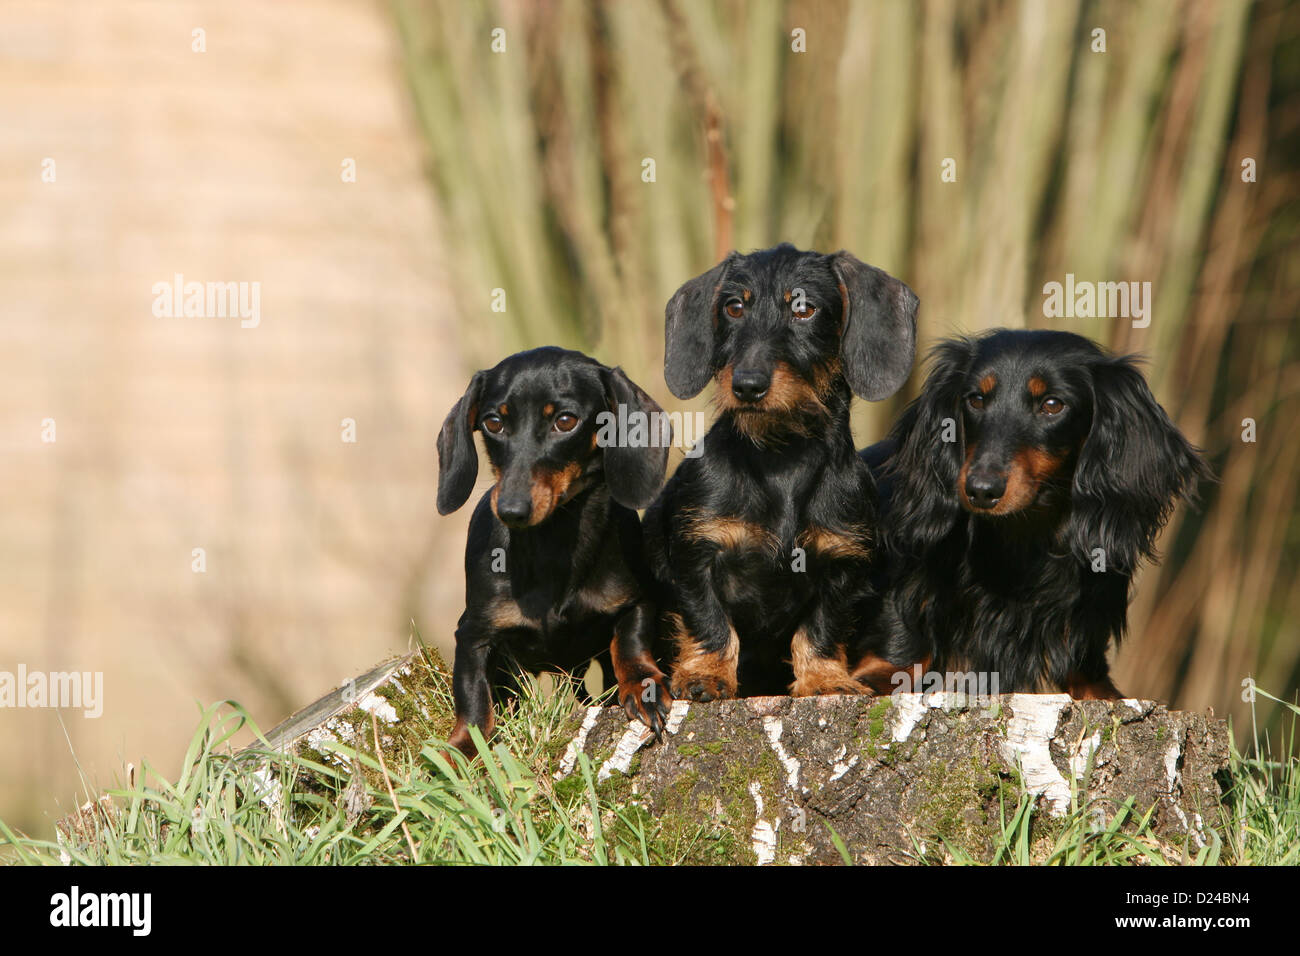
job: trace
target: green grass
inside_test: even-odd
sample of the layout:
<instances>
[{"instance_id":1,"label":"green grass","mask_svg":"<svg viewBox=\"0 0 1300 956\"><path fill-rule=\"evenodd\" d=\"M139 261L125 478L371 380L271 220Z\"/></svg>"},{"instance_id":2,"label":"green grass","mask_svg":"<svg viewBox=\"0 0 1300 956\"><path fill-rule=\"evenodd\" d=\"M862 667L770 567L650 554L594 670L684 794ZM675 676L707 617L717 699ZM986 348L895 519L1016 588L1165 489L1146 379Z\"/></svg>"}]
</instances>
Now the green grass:
<instances>
[{"instance_id":1,"label":"green grass","mask_svg":"<svg viewBox=\"0 0 1300 956\"><path fill-rule=\"evenodd\" d=\"M1300 865L1300 761L1295 744L1300 708L1257 689L1259 694L1289 709L1292 717L1290 729L1280 749L1283 756L1274 758L1270 740L1256 731L1250 753L1242 754L1229 733L1230 761L1224 776L1225 811L1216 828L1206 820L1210 842L1197 848L1189 839L1179 845L1160 838L1152 830L1153 807L1143 811L1129 800L1118 806L1102 806L1096 801L1081 803L1077 791L1072 796L1070 812L1058 819L1045 815L1036 800L1022 793L1013 807L1000 795L1000 832L990 861L992 865L1047 865L1070 866L1123 865L1163 866L1168 865ZM914 837L911 857L919 863L982 864L968 848L933 835L928 844ZM928 846L938 843L947 852L937 856Z\"/></svg>"},{"instance_id":2,"label":"green grass","mask_svg":"<svg viewBox=\"0 0 1300 956\"><path fill-rule=\"evenodd\" d=\"M0 820L0 862L36 864L249 864L338 865L412 863L481 864L640 864L677 862L650 847L641 821L626 808L609 805L598 795L588 761L579 761L580 785L557 789L541 767L549 749L561 745L561 733L578 701L566 685L547 697L532 684L490 748L479 737L480 760L472 765L438 739L430 739L417 752L379 761L373 752L334 743L325 746L342 764L277 753L263 747L234 752L228 741L252 722L242 707L227 701L206 710L176 778L169 780L151 766L126 786L93 793L70 832L50 841L17 834Z\"/></svg>"},{"instance_id":3,"label":"green grass","mask_svg":"<svg viewBox=\"0 0 1300 956\"><path fill-rule=\"evenodd\" d=\"M1100 866L1105 865L1213 865L1222 863L1220 839L1196 850L1187 845L1171 844L1157 837L1150 827L1155 808L1140 813L1131 798L1118 806L1103 808L1095 801L1080 806L1076 800L1063 818L1042 817L1035 800L1022 793L1014 807L1001 803L1001 831L989 864L994 865ZM982 865L983 861L950 840L940 840L948 856L941 861L953 865ZM926 854L919 845L914 845L913 858L922 863L936 862L932 855ZM1097 811L1107 809L1106 818L1100 818Z\"/></svg>"},{"instance_id":4,"label":"green grass","mask_svg":"<svg viewBox=\"0 0 1300 956\"><path fill-rule=\"evenodd\" d=\"M548 769L572 733L578 702L572 686L564 682L548 695L534 681L503 719L492 746L477 738L480 760L471 764L436 738L378 759L374 751L330 743L319 760L273 752L263 746L238 751L229 744L247 726L265 742L241 706L225 701L204 711L177 776L170 780L148 765L123 786L100 793L88 787L88 806L51 841L15 833L0 820L0 862L42 865L166 864L331 865L380 864L676 864L690 855L691 841L664 835L642 809L618 803L612 790L595 786L591 765L583 756L576 774L557 786ZM1203 847L1172 844L1151 832L1151 813L1129 803L1107 808L1108 823L1097 823L1096 805L1076 802L1063 818L1050 818L1028 797L1000 796L1001 830L990 861L995 865L1292 865L1300 863L1300 763L1295 756L1297 706L1283 702L1292 713L1291 731L1276 758L1266 737L1244 754L1233 747L1225 776L1226 810L1218 829L1224 836ZM932 835L912 848L917 863L977 864L975 853ZM440 683L432 708L448 706L446 684ZM850 851L833 835L846 861Z\"/></svg>"},{"instance_id":5,"label":"green grass","mask_svg":"<svg viewBox=\"0 0 1300 956\"><path fill-rule=\"evenodd\" d=\"M1254 745L1249 754L1241 754L1233 744L1228 800L1234 811L1226 829L1228 844L1233 857L1247 863L1257 865L1300 865L1300 760L1297 756L1296 733L1300 710L1294 703L1283 701L1257 688L1255 692L1286 707L1292 717L1276 757L1268 735L1254 734Z\"/></svg>"}]
</instances>

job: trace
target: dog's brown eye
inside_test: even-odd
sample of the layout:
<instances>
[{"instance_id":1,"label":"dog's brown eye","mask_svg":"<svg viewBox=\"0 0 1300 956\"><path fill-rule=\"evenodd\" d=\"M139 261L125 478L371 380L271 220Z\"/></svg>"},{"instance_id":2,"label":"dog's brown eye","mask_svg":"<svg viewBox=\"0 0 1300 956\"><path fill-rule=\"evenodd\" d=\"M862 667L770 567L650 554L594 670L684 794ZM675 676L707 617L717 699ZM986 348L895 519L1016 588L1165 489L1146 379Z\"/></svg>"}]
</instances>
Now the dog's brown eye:
<instances>
[{"instance_id":1,"label":"dog's brown eye","mask_svg":"<svg viewBox=\"0 0 1300 956\"><path fill-rule=\"evenodd\" d=\"M1058 414L1065 409L1065 403L1058 398L1053 397L1049 397L1042 402L1041 409L1045 414L1052 415Z\"/></svg>"},{"instance_id":2,"label":"dog's brown eye","mask_svg":"<svg viewBox=\"0 0 1300 956\"><path fill-rule=\"evenodd\" d=\"M806 303L802 308L791 308L795 318L801 321L806 321L811 319L816 313L816 307Z\"/></svg>"},{"instance_id":3,"label":"dog's brown eye","mask_svg":"<svg viewBox=\"0 0 1300 956\"><path fill-rule=\"evenodd\" d=\"M557 417L554 423L555 429L561 432L569 432L573 430L578 423L578 419L575 415L568 413L564 413Z\"/></svg>"},{"instance_id":4,"label":"dog's brown eye","mask_svg":"<svg viewBox=\"0 0 1300 956\"><path fill-rule=\"evenodd\" d=\"M983 395L978 393L968 396L967 401L968 405L973 409L980 410L984 408L985 399Z\"/></svg>"},{"instance_id":5,"label":"dog's brown eye","mask_svg":"<svg viewBox=\"0 0 1300 956\"><path fill-rule=\"evenodd\" d=\"M725 313L731 318L738 319L742 317L744 313L744 304L741 299L734 297L726 302L724 308Z\"/></svg>"},{"instance_id":6,"label":"dog's brown eye","mask_svg":"<svg viewBox=\"0 0 1300 956\"><path fill-rule=\"evenodd\" d=\"M503 428L503 421L496 415L490 415L485 417L482 423L483 427L489 432L493 434L499 434Z\"/></svg>"}]
</instances>

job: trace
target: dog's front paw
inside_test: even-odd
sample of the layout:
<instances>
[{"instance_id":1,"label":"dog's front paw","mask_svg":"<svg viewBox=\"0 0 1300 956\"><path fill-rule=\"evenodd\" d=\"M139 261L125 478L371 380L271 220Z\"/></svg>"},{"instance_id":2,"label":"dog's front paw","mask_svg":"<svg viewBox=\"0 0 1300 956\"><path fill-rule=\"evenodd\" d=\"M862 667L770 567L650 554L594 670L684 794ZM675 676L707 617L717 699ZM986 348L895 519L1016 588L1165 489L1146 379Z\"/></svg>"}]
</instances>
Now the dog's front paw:
<instances>
[{"instance_id":1,"label":"dog's front paw","mask_svg":"<svg viewBox=\"0 0 1300 956\"><path fill-rule=\"evenodd\" d=\"M792 657L791 662L795 678L790 687L791 696L799 697L838 694L861 694L870 692L869 686L859 681L848 669L846 649L841 645L834 645L829 653L820 649L810 638L807 631L801 628L795 633L792 643Z\"/></svg>"},{"instance_id":2,"label":"dog's front paw","mask_svg":"<svg viewBox=\"0 0 1300 956\"><path fill-rule=\"evenodd\" d=\"M791 684L790 691L792 696L797 697L843 694L856 695L865 693L874 694L870 687L847 676L841 677L816 674L807 679L797 679Z\"/></svg>"},{"instance_id":3,"label":"dog's front paw","mask_svg":"<svg viewBox=\"0 0 1300 956\"><path fill-rule=\"evenodd\" d=\"M672 668L672 691L675 696L698 702L706 702L737 697L738 692L737 668L739 655L739 641L734 629L730 629L727 642L719 649L704 649L677 616L677 631L675 638L678 648L677 658Z\"/></svg>"},{"instance_id":4,"label":"dog's front paw","mask_svg":"<svg viewBox=\"0 0 1300 956\"><path fill-rule=\"evenodd\" d=\"M468 761L472 762L478 758L479 754L470 732L470 724L466 719L458 717L451 733L447 739L447 743L461 753ZM493 733L495 722L490 715L485 727L480 727L485 740L490 739ZM444 754L444 759L454 767L453 762L448 754Z\"/></svg>"},{"instance_id":5,"label":"dog's front paw","mask_svg":"<svg viewBox=\"0 0 1300 956\"><path fill-rule=\"evenodd\" d=\"M468 758L476 757L476 749L473 743L466 724L462 721L458 721L446 742Z\"/></svg>"},{"instance_id":6,"label":"dog's front paw","mask_svg":"<svg viewBox=\"0 0 1300 956\"><path fill-rule=\"evenodd\" d=\"M698 702L705 702L736 697L737 686L734 680L728 680L727 675L712 673L683 673L679 672L674 674L672 685L674 695Z\"/></svg>"},{"instance_id":7,"label":"dog's front paw","mask_svg":"<svg viewBox=\"0 0 1300 956\"><path fill-rule=\"evenodd\" d=\"M1089 678L1077 673L1071 673L1067 678L1062 688L1073 698L1077 700L1118 700L1123 699L1123 695L1118 689L1107 674L1103 674L1099 677Z\"/></svg>"},{"instance_id":8,"label":"dog's front paw","mask_svg":"<svg viewBox=\"0 0 1300 956\"><path fill-rule=\"evenodd\" d=\"M654 673L646 672L631 676L619 681L618 699L629 720L638 720L653 732L657 740L662 739L673 697L669 690L665 676L656 669Z\"/></svg>"}]
</instances>

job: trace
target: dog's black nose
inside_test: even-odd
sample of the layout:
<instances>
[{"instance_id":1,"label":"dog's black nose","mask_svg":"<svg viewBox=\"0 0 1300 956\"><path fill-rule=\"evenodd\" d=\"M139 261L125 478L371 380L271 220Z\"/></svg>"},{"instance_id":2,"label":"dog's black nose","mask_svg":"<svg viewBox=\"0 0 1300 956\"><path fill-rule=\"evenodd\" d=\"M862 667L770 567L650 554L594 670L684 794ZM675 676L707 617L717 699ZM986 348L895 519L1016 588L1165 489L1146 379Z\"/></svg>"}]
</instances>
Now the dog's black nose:
<instances>
[{"instance_id":1,"label":"dog's black nose","mask_svg":"<svg viewBox=\"0 0 1300 956\"><path fill-rule=\"evenodd\" d=\"M528 498L510 499L500 497L497 502L496 510L499 518L508 525L516 525L521 526L527 524L531 514L531 502Z\"/></svg>"},{"instance_id":2,"label":"dog's black nose","mask_svg":"<svg viewBox=\"0 0 1300 956\"><path fill-rule=\"evenodd\" d=\"M966 494L973 507L980 509L992 509L1006 492L1006 477L988 472L971 472L968 476L966 482Z\"/></svg>"},{"instance_id":3,"label":"dog's black nose","mask_svg":"<svg viewBox=\"0 0 1300 956\"><path fill-rule=\"evenodd\" d=\"M765 396L770 386L770 377L768 373L758 370L734 370L731 380L733 395L739 400L746 403L758 402Z\"/></svg>"}]
</instances>

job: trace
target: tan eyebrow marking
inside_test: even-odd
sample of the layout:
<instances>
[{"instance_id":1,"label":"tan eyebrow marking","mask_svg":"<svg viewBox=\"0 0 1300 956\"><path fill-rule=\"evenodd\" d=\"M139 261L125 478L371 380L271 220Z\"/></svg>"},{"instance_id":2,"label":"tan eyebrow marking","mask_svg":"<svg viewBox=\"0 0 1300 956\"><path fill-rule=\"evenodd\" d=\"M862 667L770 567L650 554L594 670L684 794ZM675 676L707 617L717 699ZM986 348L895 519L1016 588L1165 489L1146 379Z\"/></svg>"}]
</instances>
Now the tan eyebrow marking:
<instances>
[{"instance_id":1,"label":"tan eyebrow marking","mask_svg":"<svg viewBox=\"0 0 1300 956\"><path fill-rule=\"evenodd\" d=\"M1034 376L1029 379L1027 384L1028 390L1033 397L1041 397L1047 392L1047 384L1043 379L1037 376Z\"/></svg>"},{"instance_id":2,"label":"tan eyebrow marking","mask_svg":"<svg viewBox=\"0 0 1300 956\"><path fill-rule=\"evenodd\" d=\"M980 380L979 385L980 391L985 394L992 392L995 388L997 384L996 376L992 373L988 373Z\"/></svg>"}]
</instances>

